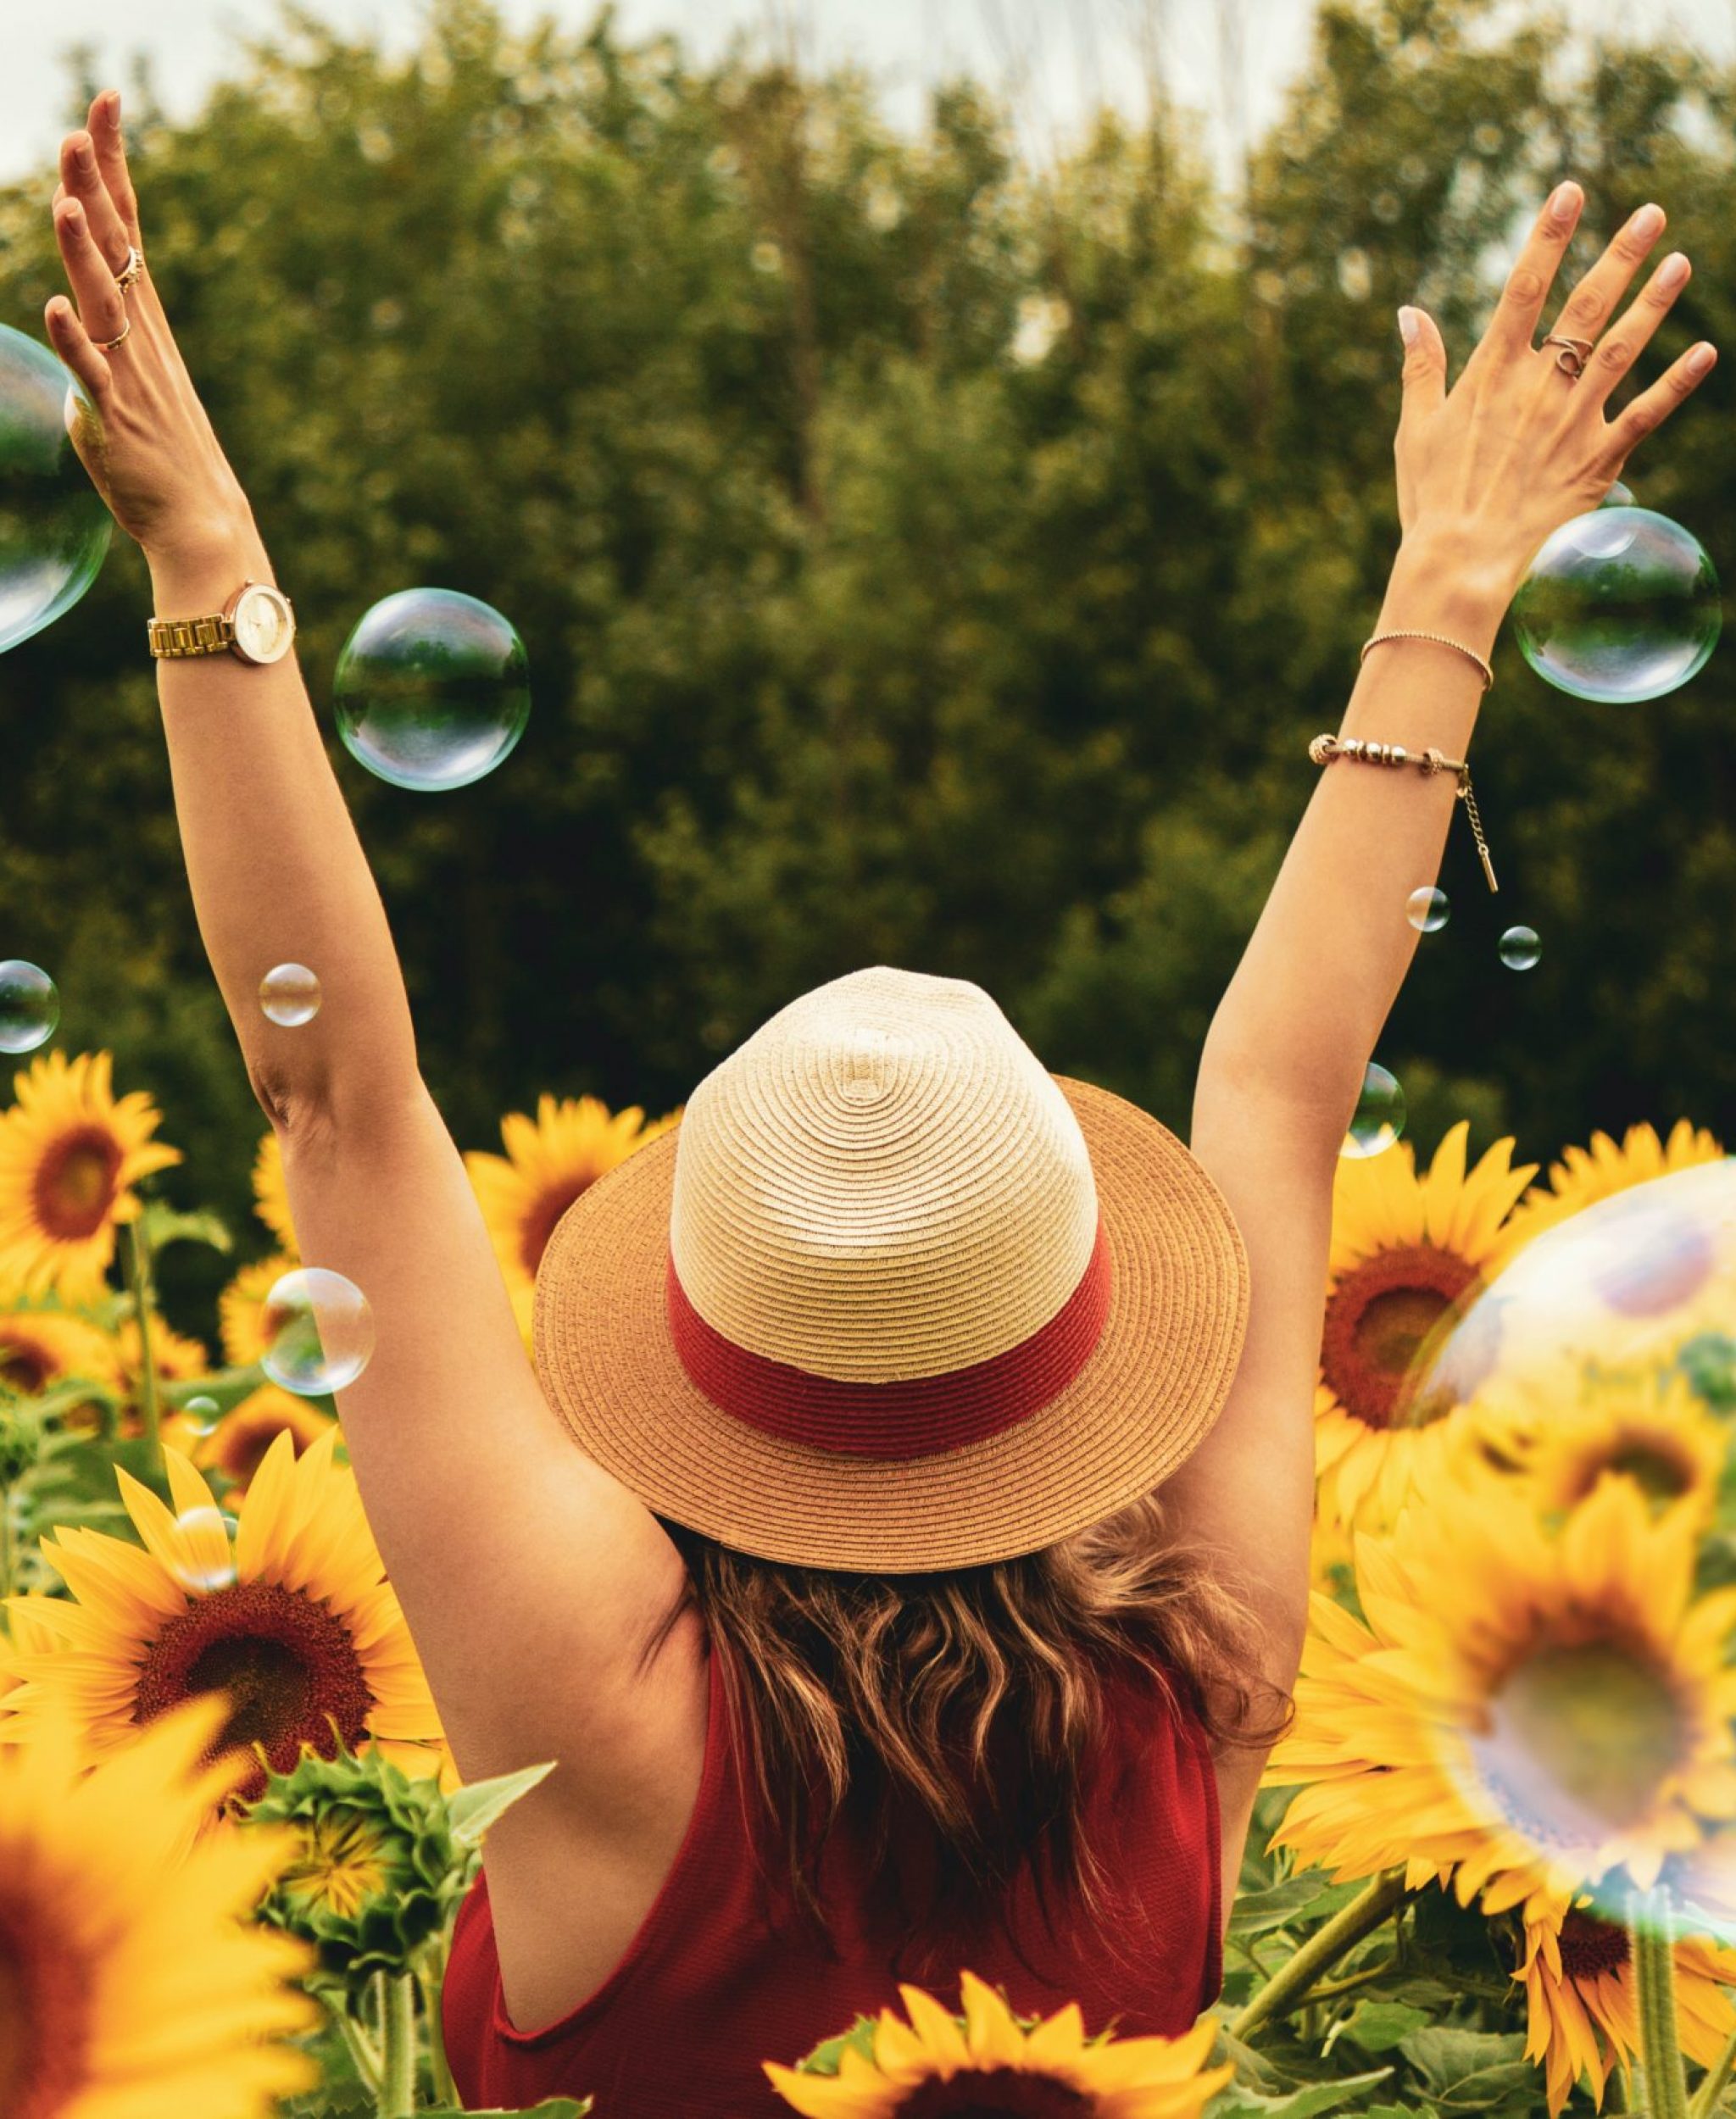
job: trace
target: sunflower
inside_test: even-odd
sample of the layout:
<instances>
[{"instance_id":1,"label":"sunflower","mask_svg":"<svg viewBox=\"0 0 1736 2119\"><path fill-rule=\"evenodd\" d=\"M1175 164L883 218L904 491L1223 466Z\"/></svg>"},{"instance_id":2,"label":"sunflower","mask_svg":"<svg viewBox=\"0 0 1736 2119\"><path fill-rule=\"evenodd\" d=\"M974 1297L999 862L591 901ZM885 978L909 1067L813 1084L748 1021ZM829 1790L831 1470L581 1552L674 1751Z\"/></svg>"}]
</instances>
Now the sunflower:
<instances>
[{"instance_id":1,"label":"sunflower","mask_svg":"<svg viewBox=\"0 0 1736 2119\"><path fill-rule=\"evenodd\" d=\"M0 1115L0 1276L32 1293L53 1287L70 1302L97 1299L114 1256L115 1226L136 1217L141 1203L131 1188L140 1179L181 1161L179 1151L150 1138L160 1121L147 1094L136 1091L116 1101L111 1093L111 1054L83 1054L70 1061L58 1050L38 1059L15 1077L16 1104Z\"/></svg>"},{"instance_id":2,"label":"sunflower","mask_svg":"<svg viewBox=\"0 0 1736 2119\"><path fill-rule=\"evenodd\" d=\"M1234 2072L1228 2065L1201 2072L1219 2027L1209 2016L1182 2037L1086 2041L1079 2005L1072 2003L1027 2030L1015 2018L1005 1998L967 1971L961 1974L962 2022L921 1988L899 1986L909 2022L883 2008L865 2044L845 2044L835 2077L763 2062L773 2088L788 2105L813 2119L890 2119L902 2111L932 2119L1002 2111L1027 2119L1194 2119Z\"/></svg>"},{"instance_id":3,"label":"sunflower","mask_svg":"<svg viewBox=\"0 0 1736 2119\"><path fill-rule=\"evenodd\" d=\"M522 1326L529 1315L527 1298L548 1239L567 1208L590 1184L677 1122L679 1112L648 1123L643 1108L632 1106L614 1114L595 1097L558 1100L546 1093L540 1098L535 1121L524 1114L509 1113L500 1122L505 1157L474 1151L465 1154L465 1165Z\"/></svg>"},{"instance_id":4,"label":"sunflower","mask_svg":"<svg viewBox=\"0 0 1736 2119\"><path fill-rule=\"evenodd\" d=\"M1520 1204L1505 1225L1497 1259L1501 1265L1545 1229L1604 1199L1663 1176L1723 1159L1724 1149L1711 1132L1682 1118L1663 1141L1650 1122L1629 1126L1620 1143L1603 1131L1594 1132L1589 1147L1569 1146L1549 1171L1546 1186L1536 1187Z\"/></svg>"},{"instance_id":5,"label":"sunflower","mask_svg":"<svg viewBox=\"0 0 1736 2119\"><path fill-rule=\"evenodd\" d=\"M442 1732L394 1593L386 1581L350 1470L334 1465L335 1424L298 1460L287 1432L268 1448L231 1532L203 1477L178 1449L164 1449L175 1511L119 1468L121 1495L145 1549L86 1528L62 1529L42 1539L41 1550L64 1579L74 1599L31 1599L34 1616L56 1637L52 1653L14 1646L4 1653L22 1682L7 1696L6 1735L28 1737L46 1712L64 1704L76 1710L92 1753L102 1755L133 1740L137 1727L189 1696L222 1688L232 1701L220 1744L249 1750L249 1773L238 1792L253 1800L266 1779L250 1748L259 1744L274 1771L291 1771L305 1742L328 1756L336 1728L350 1746L371 1739L412 1774L432 1770Z\"/></svg>"},{"instance_id":6,"label":"sunflower","mask_svg":"<svg viewBox=\"0 0 1736 2119\"><path fill-rule=\"evenodd\" d=\"M1407 1401L1404 1386L1423 1343L1479 1293L1504 1221L1535 1172L1535 1165L1511 1166L1512 1140L1497 1142L1466 1174L1467 1121L1460 1121L1442 1138L1426 1177L1417 1177L1411 1147L1405 1142L1376 1158L1341 1160L1335 1182L1333 1232L1316 1412L1316 1457L1322 1513L1343 1521L1388 1522L1421 1469L1438 1454L1439 1409Z\"/></svg>"},{"instance_id":7,"label":"sunflower","mask_svg":"<svg viewBox=\"0 0 1736 2119\"><path fill-rule=\"evenodd\" d=\"M1649 1889L1669 1855L1700 1844L1708 1821L1736 1816L1736 1674L1725 1668L1722 1643L1736 1621L1736 1589L1694 1595L1697 1526L1686 1509L1656 1515L1628 1478L1604 1478L1559 1527L1546 1523L1511 1479L1459 1471L1429 1497L1405 1507L1391 1534L1355 1536L1356 1586L1366 1623L1316 1593L1296 1694L1297 1719L1267 1763L1267 1785L1300 1785L1275 1838L1342 1880L1402 1865L1408 1885L1449 1881L1463 1905L1481 1892L1487 1913L1571 1897L1618 1867Z\"/></svg>"},{"instance_id":8,"label":"sunflower","mask_svg":"<svg viewBox=\"0 0 1736 2119\"><path fill-rule=\"evenodd\" d=\"M287 1983L312 1967L311 1954L298 1942L247 1923L252 1905L293 1853L293 1836L271 1829L200 1834L198 1826L233 1777L200 1765L221 1715L211 1702L187 1705L87 1772L70 1722L51 1717L31 1745L0 1748L0 2110L31 2119L270 2119L279 2098L314 2086L318 2073L309 2056L283 2042L315 2023L314 2005Z\"/></svg>"},{"instance_id":9,"label":"sunflower","mask_svg":"<svg viewBox=\"0 0 1736 2119\"><path fill-rule=\"evenodd\" d=\"M258 1364L267 1343L261 1321L266 1297L276 1282L297 1268L293 1254L278 1254L241 1267L219 1296L219 1330L225 1360L232 1366L243 1367Z\"/></svg>"},{"instance_id":10,"label":"sunflower","mask_svg":"<svg viewBox=\"0 0 1736 2119\"><path fill-rule=\"evenodd\" d=\"M272 1233L280 1249L293 1256L299 1251L289 1210L281 1145L275 1132L268 1132L260 1141L251 1176L257 1216Z\"/></svg>"},{"instance_id":11,"label":"sunflower","mask_svg":"<svg viewBox=\"0 0 1736 2119\"><path fill-rule=\"evenodd\" d=\"M207 1375L209 1366L209 1351L202 1343L175 1332L158 1313L152 1311L148 1319L152 1366L159 1382L185 1382ZM142 1432L142 1380L144 1372L142 1338L136 1318L124 1319L115 1334L116 1354L125 1394L121 1408L121 1432L125 1434Z\"/></svg>"},{"instance_id":12,"label":"sunflower","mask_svg":"<svg viewBox=\"0 0 1736 2119\"><path fill-rule=\"evenodd\" d=\"M269 1384L237 1403L208 1434L199 1438L191 1454L198 1468L220 1472L243 1491L255 1477L268 1450L279 1435L287 1432L298 1458L334 1428L333 1417L309 1402ZM232 1490L225 1498L225 1505L233 1504L241 1496Z\"/></svg>"},{"instance_id":13,"label":"sunflower","mask_svg":"<svg viewBox=\"0 0 1736 2119\"><path fill-rule=\"evenodd\" d=\"M1551 2118L1561 2111L1583 2074L1589 2077L1594 2101L1600 2105L1611 2066L1631 2066L1639 2049L1638 2005L1627 1929L1577 1905L1558 1920L1552 1913L1526 1921L1524 1963L1513 1976L1525 1984L1527 2008L1526 2057L1545 2066L1547 2105ZM1697 2064L1708 2067L1717 2061L1736 2025L1736 2009L1725 1988L1736 1980L1736 1953L1692 1937L1677 1941L1673 1951L1678 2032L1683 2050Z\"/></svg>"},{"instance_id":14,"label":"sunflower","mask_svg":"<svg viewBox=\"0 0 1736 2119\"><path fill-rule=\"evenodd\" d=\"M109 1337L88 1320L63 1310L19 1310L0 1314L0 1389L26 1397L36 1396L71 1377L112 1387L120 1382L120 1365L116 1349Z\"/></svg>"},{"instance_id":15,"label":"sunflower","mask_svg":"<svg viewBox=\"0 0 1736 2119\"><path fill-rule=\"evenodd\" d=\"M1535 1504L1546 1510L1571 1510L1586 1499L1604 1476L1628 1479L1655 1505L1687 1502L1701 1527L1709 1521L1715 1506L1727 1449L1726 1430L1704 1408L1679 1375L1648 1371L1633 1374L1605 1372L1586 1380L1579 1400L1566 1411L1549 1401L1531 1404L1509 1415L1500 1431L1522 1475L1529 1479ZM1494 1427L1494 1410L1479 1409L1481 1418Z\"/></svg>"}]
</instances>

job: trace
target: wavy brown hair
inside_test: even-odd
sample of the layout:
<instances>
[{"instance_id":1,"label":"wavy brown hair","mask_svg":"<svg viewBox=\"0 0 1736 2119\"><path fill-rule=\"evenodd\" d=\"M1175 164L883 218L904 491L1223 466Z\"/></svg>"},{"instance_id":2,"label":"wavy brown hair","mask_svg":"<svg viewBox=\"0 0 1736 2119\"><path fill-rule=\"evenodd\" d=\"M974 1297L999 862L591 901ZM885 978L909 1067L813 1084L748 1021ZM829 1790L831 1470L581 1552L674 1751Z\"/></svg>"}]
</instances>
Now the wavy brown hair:
<instances>
[{"instance_id":1,"label":"wavy brown hair","mask_svg":"<svg viewBox=\"0 0 1736 2119\"><path fill-rule=\"evenodd\" d=\"M1103 1922L1107 1877L1078 1823L1084 1775L1105 1729L1104 1682L1113 1670L1132 1675L1160 1705L1197 1716L1214 1747L1270 1745L1289 1719L1289 1697L1259 1675L1257 1621L1205 1557L1168 1540L1161 1502L1152 1495L1066 1542L993 1564L890 1576L815 1568L754 1558L665 1519L664 1526L687 1561L687 1583L647 1644L648 1662L687 1610L697 1608L722 1678L737 1749L774 1838L782 1827L785 1896L829 1935L815 1878L827 1835L845 1816L889 1851L921 1841L932 1883L921 1920L930 1933L953 1938L1000 1922L1008 1886L1028 1861L1044 1905L1068 1904ZM762 1836L747 1818L757 1861Z\"/></svg>"}]
</instances>

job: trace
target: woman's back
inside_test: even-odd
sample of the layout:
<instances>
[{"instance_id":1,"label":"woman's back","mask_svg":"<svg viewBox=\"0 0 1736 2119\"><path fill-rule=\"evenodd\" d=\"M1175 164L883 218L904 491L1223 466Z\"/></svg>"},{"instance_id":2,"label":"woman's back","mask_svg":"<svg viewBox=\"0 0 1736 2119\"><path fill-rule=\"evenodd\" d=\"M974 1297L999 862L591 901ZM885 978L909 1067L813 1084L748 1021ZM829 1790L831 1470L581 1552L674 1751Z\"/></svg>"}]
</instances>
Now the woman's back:
<instances>
[{"instance_id":1,"label":"woman's back","mask_svg":"<svg viewBox=\"0 0 1736 2119\"><path fill-rule=\"evenodd\" d=\"M1028 1870L1012 1889L1007 1937L926 1958L883 1905L888 1851L842 1817L822 1859L820 1894L836 1940L835 1955L789 1922L771 1922L747 1841L742 1769L731 1734L721 1659L710 1658L709 1730L699 1792L680 1853L638 1933L609 1979L573 2012L550 2025L515 2030L504 2003L485 1880L461 1908L447 1983L445 2015L451 2065L466 2104L514 2107L555 2094L594 2094L612 2119L738 2119L782 2111L760 2066L765 2059L790 2061L860 2014L897 2005L897 1982L907 1978L953 2003L960 1968L1004 1986L1020 2014L1045 2013L1077 1999L1091 2033L1116 2020L1123 2034L1180 2033L1216 1995L1221 1978L1219 1833L1215 1771L1199 1725L1123 1678L1105 1686L1105 1740L1088 1776L1080 1820L1116 1899L1114 1944L1082 1916L1058 1907L1049 1928ZM765 1866L776 1877L778 1847L771 1844Z\"/></svg>"}]
</instances>

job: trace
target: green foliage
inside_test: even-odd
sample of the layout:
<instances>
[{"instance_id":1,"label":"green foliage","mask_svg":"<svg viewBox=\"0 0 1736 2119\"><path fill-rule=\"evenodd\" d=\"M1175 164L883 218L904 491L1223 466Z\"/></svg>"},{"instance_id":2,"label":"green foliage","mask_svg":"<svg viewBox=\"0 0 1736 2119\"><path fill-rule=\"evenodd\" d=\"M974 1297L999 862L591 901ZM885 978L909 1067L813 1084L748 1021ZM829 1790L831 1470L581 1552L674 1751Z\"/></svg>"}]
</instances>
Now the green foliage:
<instances>
[{"instance_id":1,"label":"green foliage","mask_svg":"<svg viewBox=\"0 0 1736 2119\"><path fill-rule=\"evenodd\" d=\"M465 587L507 610L530 644L536 704L526 740L497 777L448 800L402 793L337 760L395 920L432 1086L467 1143L546 1087L669 1108L715 1059L799 987L876 958L982 980L1054 1065L1104 1082L1184 1124L1199 1041L1309 787L1305 739L1337 720L1394 544L1395 303L1421 298L1466 352L1527 210L1568 165L1590 194L1576 265L1642 197L1662 197L1698 272L1642 370L1725 323L1733 250L1729 74L1672 47L1605 48L1576 70L1561 24L1496 27L1477 0L1332 0L1284 114L1253 156L1244 209L1216 197L1178 118L1138 129L1108 117L1051 173L1021 164L1004 116L966 82L938 94L920 139L892 131L854 76L812 81L738 58L701 70L669 39L633 47L611 24L510 31L480 0L439 0L408 58L292 16L189 125L133 113L153 270L303 618L305 668L322 714L337 648L370 600L416 581ZM1563 703L1502 646L1477 776L1506 884L1496 911L1456 835L1447 859L1453 926L1426 949L1385 1041L1425 1142L1463 1112L1535 1148L1642 1116L1717 1115L1736 1083L1736 1053L1711 976L1736 877L1722 662L1683 693L1638 711ZM0 662L9 769L0 880L14 942L60 979L66 1043L114 1046L123 1080L150 1082L190 1160L166 1189L241 1223L256 1110L230 1045L188 907L140 626L147 587L127 551L75 615ZM1736 491L1722 374L1634 467L1640 498L1685 520L1728 565ZM56 281L43 180L0 194L0 314L29 329ZM1521 985L1494 964L1495 931L1521 913L1545 934L1544 964ZM177 1245L163 1274L171 1310L214 1293L218 1261Z\"/></svg>"}]
</instances>

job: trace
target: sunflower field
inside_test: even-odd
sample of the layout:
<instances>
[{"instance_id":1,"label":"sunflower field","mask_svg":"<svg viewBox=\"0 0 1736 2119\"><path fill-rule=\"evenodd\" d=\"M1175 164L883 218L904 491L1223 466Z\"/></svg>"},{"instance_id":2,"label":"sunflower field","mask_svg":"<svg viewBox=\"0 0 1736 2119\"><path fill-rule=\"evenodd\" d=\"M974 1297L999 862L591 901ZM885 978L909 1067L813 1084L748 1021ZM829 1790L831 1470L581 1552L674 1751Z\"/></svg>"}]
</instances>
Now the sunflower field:
<instances>
[{"instance_id":1,"label":"sunflower field","mask_svg":"<svg viewBox=\"0 0 1736 2119\"><path fill-rule=\"evenodd\" d=\"M1314 1616L1290 1729L1272 1754L1228 1927L1223 1997L1187 2038L1119 2039L1073 2008L1027 2020L961 1966L957 1997L909 1988L876 2020L815 2027L810 2052L764 2056L776 2097L818 2119L924 2111L1175 2116L1721 2111L1736 2060L1736 1499L1728 1428L1735 1411L1736 1164L1687 1121L1569 1148L1543 1176L1504 1139L1470 1165L1461 1121L1422 1166L1408 1141L1340 1161L1316 1412L1319 1474ZM242 1232L156 1197L159 1174L179 1161L147 1092L114 1093L110 1054L53 1049L19 1071L0 1135L0 2092L30 2119L266 2119L456 2111L439 2033L439 1994L453 1918L490 1821L548 1769L464 1786L364 1515L332 1406L268 1380L275 1288L299 1263L275 1138L265 1135L251 1173L259 1256L231 1272L207 1339L170 1328L155 1302L156 1261L175 1245L230 1255ZM502 1122L504 1151L466 1157L501 1265L525 1323L541 1246L580 1191L676 1119L551 1096Z\"/></svg>"}]
</instances>

